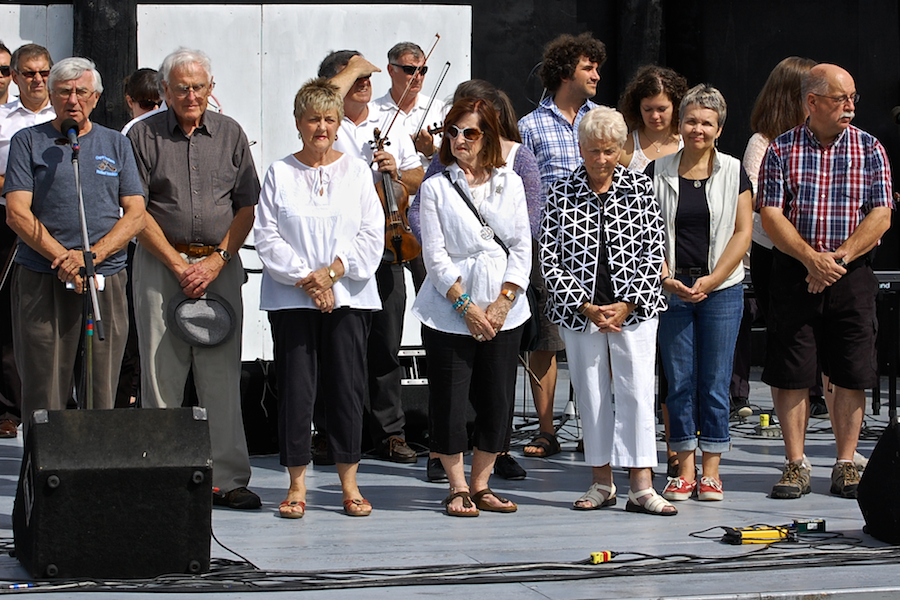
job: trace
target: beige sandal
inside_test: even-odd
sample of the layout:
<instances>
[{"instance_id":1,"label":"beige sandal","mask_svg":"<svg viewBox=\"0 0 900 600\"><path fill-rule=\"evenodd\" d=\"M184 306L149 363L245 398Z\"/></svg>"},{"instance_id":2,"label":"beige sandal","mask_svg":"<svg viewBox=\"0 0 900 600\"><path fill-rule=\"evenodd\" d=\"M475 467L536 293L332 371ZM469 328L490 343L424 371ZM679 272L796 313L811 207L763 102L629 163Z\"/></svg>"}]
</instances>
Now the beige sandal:
<instances>
[{"instance_id":1,"label":"beige sandal","mask_svg":"<svg viewBox=\"0 0 900 600\"><path fill-rule=\"evenodd\" d=\"M578 510L596 510L604 507L615 506L617 501L616 496L616 488L614 482L609 486L597 483L593 483L587 491L573 503L573 509ZM578 502L591 502L590 506L579 506Z\"/></svg>"},{"instance_id":2,"label":"beige sandal","mask_svg":"<svg viewBox=\"0 0 900 600\"><path fill-rule=\"evenodd\" d=\"M661 496L652 488L636 491L629 491L626 506L626 511L661 516L673 516L677 514L677 509L667 500ZM642 505L638 499L648 495L652 496ZM664 510L670 506L673 510L670 511Z\"/></svg>"}]
</instances>

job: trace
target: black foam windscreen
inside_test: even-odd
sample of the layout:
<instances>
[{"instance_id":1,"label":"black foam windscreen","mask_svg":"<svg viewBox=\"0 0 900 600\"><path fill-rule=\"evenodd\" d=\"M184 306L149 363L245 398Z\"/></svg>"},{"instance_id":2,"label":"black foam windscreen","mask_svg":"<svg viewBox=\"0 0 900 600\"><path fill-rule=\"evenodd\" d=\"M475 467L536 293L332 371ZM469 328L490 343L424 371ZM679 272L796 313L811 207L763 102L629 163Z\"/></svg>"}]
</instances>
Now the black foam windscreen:
<instances>
[{"instance_id":1,"label":"black foam windscreen","mask_svg":"<svg viewBox=\"0 0 900 600\"><path fill-rule=\"evenodd\" d=\"M208 426L205 409L196 408L35 411L28 429L13 513L13 527L16 557L34 578L148 578L169 573L197 573L209 570L212 502L212 465Z\"/></svg>"},{"instance_id":2,"label":"black foam windscreen","mask_svg":"<svg viewBox=\"0 0 900 600\"><path fill-rule=\"evenodd\" d=\"M900 544L900 504L896 501L900 494L900 426L892 422L885 429L874 449L858 486L857 500L866 524L865 532L877 539L890 544Z\"/></svg>"}]
</instances>

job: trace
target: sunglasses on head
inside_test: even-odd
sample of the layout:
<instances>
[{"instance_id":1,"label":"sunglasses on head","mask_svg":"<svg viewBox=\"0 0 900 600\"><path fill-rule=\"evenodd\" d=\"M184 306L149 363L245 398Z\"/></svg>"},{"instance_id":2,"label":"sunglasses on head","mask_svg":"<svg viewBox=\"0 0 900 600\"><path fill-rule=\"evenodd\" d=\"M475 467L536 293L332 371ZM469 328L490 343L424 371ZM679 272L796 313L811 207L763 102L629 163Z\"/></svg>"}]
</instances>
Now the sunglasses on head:
<instances>
[{"instance_id":1,"label":"sunglasses on head","mask_svg":"<svg viewBox=\"0 0 900 600\"><path fill-rule=\"evenodd\" d=\"M460 133L466 140L473 141L477 141L483 136L483 132L477 128L471 128L461 129L454 125L447 127L445 132L451 139L455 139Z\"/></svg>"},{"instance_id":2,"label":"sunglasses on head","mask_svg":"<svg viewBox=\"0 0 900 600\"><path fill-rule=\"evenodd\" d=\"M402 70L405 74L411 76L415 74L417 67L412 65L402 65L391 63L391 65ZM427 73L428 69L428 66L423 66L418 69L418 73L424 77Z\"/></svg>"},{"instance_id":3,"label":"sunglasses on head","mask_svg":"<svg viewBox=\"0 0 900 600\"><path fill-rule=\"evenodd\" d=\"M0 65L0 73L3 77L7 77L10 76L11 71L11 67L8 65Z\"/></svg>"}]
</instances>

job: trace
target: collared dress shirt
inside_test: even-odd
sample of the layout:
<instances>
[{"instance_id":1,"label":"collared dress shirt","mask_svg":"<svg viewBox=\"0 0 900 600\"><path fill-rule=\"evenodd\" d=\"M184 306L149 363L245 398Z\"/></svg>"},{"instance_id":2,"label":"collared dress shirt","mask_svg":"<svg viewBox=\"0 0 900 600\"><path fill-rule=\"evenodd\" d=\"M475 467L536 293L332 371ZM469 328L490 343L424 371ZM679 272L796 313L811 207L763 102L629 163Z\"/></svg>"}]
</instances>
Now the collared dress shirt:
<instances>
[{"instance_id":1,"label":"collared dress shirt","mask_svg":"<svg viewBox=\"0 0 900 600\"><path fill-rule=\"evenodd\" d=\"M399 111L394 127L401 128L411 138L419 132L417 128L423 119L423 115L427 115L422 128L431 127L442 122L448 108L444 102L436 98L428 109L429 97L421 93L417 95L416 102L409 113L401 111L389 92L370 103L370 110L374 109L378 113L382 115L382 122L386 121L389 123ZM418 153L422 167L427 170L431 162L431 157L426 157L423 153ZM434 136L434 145L436 153L443 137L439 134Z\"/></svg>"},{"instance_id":2,"label":"collared dress shirt","mask_svg":"<svg viewBox=\"0 0 900 600\"><path fill-rule=\"evenodd\" d=\"M246 136L240 126L229 117L210 111L205 112L202 125L194 130L190 137L186 136L177 121L172 108L134 124L128 135L134 148L138 169L145 187L148 211L158 223L170 243L212 245L219 244L231 226L236 210L257 204L260 187Z\"/></svg>"},{"instance_id":3,"label":"collared dress shirt","mask_svg":"<svg viewBox=\"0 0 900 600\"><path fill-rule=\"evenodd\" d=\"M302 288L295 287L296 283L312 271L330 265L336 256L344 265L345 273L332 287L335 299L335 308L380 309L381 305L375 273L380 264L384 246L384 222L381 204L368 178L368 167L360 160L345 154L331 164L315 168L305 165L291 155L271 164L263 184L254 227L254 241L264 267L260 299L260 310L276 310L298 308L319 309Z\"/></svg>"},{"instance_id":4,"label":"collared dress shirt","mask_svg":"<svg viewBox=\"0 0 900 600\"><path fill-rule=\"evenodd\" d=\"M803 239L818 252L833 252L848 238L871 210L878 207L893 207L890 165L885 150L879 141L871 135L851 125L845 130L827 147L823 146L808 127L807 122L777 137L768 147L760 172L758 184L757 210L763 207L775 207L781 209Z\"/></svg>"},{"instance_id":5,"label":"collared dress shirt","mask_svg":"<svg viewBox=\"0 0 900 600\"><path fill-rule=\"evenodd\" d=\"M582 163L578 143L578 127L585 114L597 105L589 100L585 102L577 112L574 123L570 123L557 106L552 97L548 95L536 109L518 121L518 126L522 139L522 143L532 150L537 160L541 176L542 192L546 198L549 193L549 188L555 181L565 178Z\"/></svg>"},{"instance_id":6,"label":"collared dress shirt","mask_svg":"<svg viewBox=\"0 0 900 600\"><path fill-rule=\"evenodd\" d=\"M43 108L36 112L32 112L23 105L19 99L0 105L0 175L5 175L7 171L10 145L13 135L22 129L53 120L56 116L55 110L49 102ZM6 202L5 197L0 197L0 205L5 206Z\"/></svg>"},{"instance_id":7,"label":"collared dress shirt","mask_svg":"<svg viewBox=\"0 0 900 600\"><path fill-rule=\"evenodd\" d=\"M377 182L381 180L381 176L373 162L374 149L373 151L374 131L377 127L383 136L391 120L384 112L380 111L374 103L370 102L365 120L358 125L345 116L341 123L337 139L332 147L336 150L347 155L364 160L367 164L372 166L373 174L373 181ZM389 144L384 149L395 158L399 172L415 169L421 165L411 139L403 130L395 126L389 133L388 138Z\"/></svg>"}]
</instances>

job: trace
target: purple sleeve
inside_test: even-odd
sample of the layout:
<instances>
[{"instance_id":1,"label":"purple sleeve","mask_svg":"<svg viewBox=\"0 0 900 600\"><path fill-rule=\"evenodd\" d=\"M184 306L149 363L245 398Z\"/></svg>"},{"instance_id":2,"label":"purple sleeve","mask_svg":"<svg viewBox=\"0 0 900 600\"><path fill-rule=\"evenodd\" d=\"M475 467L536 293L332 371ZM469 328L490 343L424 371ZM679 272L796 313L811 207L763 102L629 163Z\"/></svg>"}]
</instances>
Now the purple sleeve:
<instances>
[{"instance_id":1,"label":"purple sleeve","mask_svg":"<svg viewBox=\"0 0 900 600\"><path fill-rule=\"evenodd\" d=\"M419 190L408 208L407 219L411 229L414 235L421 244L421 232L419 206L419 194L421 190L421 184ZM423 178L423 182L429 178L444 171L446 167L439 161L439 152L435 152L431 162Z\"/></svg>"},{"instance_id":2,"label":"purple sleeve","mask_svg":"<svg viewBox=\"0 0 900 600\"><path fill-rule=\"evenodd\" d=\"M536 158L531 150L523 144L518 148L512 169L519 175L523 182L524 186L531 233L532 237L536 240L540 238L541 226L541 219L545 202L541 189L540 173Z\"/></svg>"}]
</instances>

